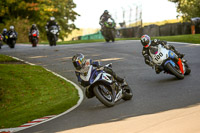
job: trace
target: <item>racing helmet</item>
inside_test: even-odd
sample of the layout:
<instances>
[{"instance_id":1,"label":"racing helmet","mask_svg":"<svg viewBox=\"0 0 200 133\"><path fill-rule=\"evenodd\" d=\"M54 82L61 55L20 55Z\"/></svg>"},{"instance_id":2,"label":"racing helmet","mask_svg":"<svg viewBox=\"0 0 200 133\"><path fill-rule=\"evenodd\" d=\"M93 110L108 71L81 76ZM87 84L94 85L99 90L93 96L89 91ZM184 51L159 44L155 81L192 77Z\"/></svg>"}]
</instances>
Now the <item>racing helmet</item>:
<instances>
[{"instance_id":1,"label":"racing helmet","mask_svg":"<svg viewBox=\"0 0 200 133\"><path fill-rule=\"evenodd\" d=\"M7 30L5 27L3 30L4 33L8 31Z\"/></svg>"},{"instance_id":2,"label":"racing helmet","mask_svg":"<svg viewBox=\"0 0 200 133\"><path fill-rule=\"evenodd\" d=\"M105 9L104 14L109 14L108 10L106 10Z\"/></svg>"},{"instance_id":3,"label":"racing helmet","mask_svg":"<svg viewBox=\"0 0 200 133\"><path fill-rule=\"evenodd\" d=\"M36 24L32 24L32 28L35 29L36 29Z\"/></svg>"},{"instance_id":4,"label":"racing helmet","mask_svg":"<svg viewBox=\"0 0 200 133\"><path fill-rule=\"evenodd\" d=\"M54 21L55 19L55 17L50 17L50 21Z\"/></svg>"},{"instance_id":5,"label":"racing helmet","mask_svg":"<svg viewBox=\"0 0 200 133\"><path fill-rule=\"evenodd\" d=\"M148 48L151 44L151 38L147 35L143 35L141 38L141 42L143 46L143 47Z\"/></svg>"},{"instance_id":6,"label":"racing helmet","mask_svg":"<svg viewBox=\"0 0 200 133\"><path fill-rule=\"evenodd\" d=\"M10 30L14 31L12 30L14 30L14 26L11 25L10 28Z\"/></svg>"},{"instance_id":7,"label":"racing helmet","mask_svg":"<svg viewBox=\"0 0 200 133\"><path fill-rule=\"evenodd\" d=\"M74 66L76 69L76 70L80 70L84 65L86 60L85 59L84 55L81 53L79 53L75 55L72 57L72 62Z\"/></svg>"}]
</instances>

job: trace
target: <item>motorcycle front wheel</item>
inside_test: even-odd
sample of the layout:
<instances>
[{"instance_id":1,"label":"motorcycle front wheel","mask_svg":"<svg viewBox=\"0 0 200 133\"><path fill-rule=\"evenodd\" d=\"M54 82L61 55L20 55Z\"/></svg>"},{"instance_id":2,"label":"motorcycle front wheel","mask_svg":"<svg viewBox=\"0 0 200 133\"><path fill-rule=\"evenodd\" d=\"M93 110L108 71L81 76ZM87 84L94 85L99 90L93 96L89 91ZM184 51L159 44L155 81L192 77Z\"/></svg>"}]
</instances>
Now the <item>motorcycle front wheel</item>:
<instances>
[{"instance_id":1,"label":"motorcycle front wheel","mask_svg":"<svg viewBox=\"0 0 200 133\"><path fill-rule=\"evenodd\" d=\"M36 47L37 45L37 40L35 39L33 39L32 43L32 47Z\"/></svg>"},{"instance_id":2,"label":"motorcycle front wheel","mask_svg":"<svg viewBox=\"0 0 200 133\"><path fill-rule=\"evenodd\" d=\"M167 63L166 66L167 69L174 75L179 79L184 79L184 75L175 68L169 63Z\"/></svg>"},{"instance_id":3,"label":"motorcycle front wheel","mask_svg":"<svg viewBox=\"0 0 200 133\"><path fill-rule=\"evenodd\" d=\"M10 44L9 45L10 48L15 48L15 42L16 44L15 40L11 40Z\"/></svg>"},{"instance_id":4,"label":"motorcycle front wheel","mask_svg":"<svg viewBox=\"0 0 200 133\"><path fill-rule=\"evenodd\" d=\"M108 107L110 107L114 106L115 103L114 100L112 93L111 88L103 85L96 85L93 89L93 91L98 100L103 104Z\"/></svg>"}]
</instances>

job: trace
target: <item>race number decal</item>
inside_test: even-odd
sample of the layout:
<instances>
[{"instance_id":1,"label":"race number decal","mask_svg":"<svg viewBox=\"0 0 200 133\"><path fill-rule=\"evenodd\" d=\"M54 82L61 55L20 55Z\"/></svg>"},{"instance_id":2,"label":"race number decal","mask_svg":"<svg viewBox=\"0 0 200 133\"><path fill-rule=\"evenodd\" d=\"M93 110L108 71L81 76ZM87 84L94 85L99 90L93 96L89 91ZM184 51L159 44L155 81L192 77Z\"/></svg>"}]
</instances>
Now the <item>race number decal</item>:
<instances>
[{"instance_id":1,"label":"race number decal","mask_svg":"<svg viewBox=\"0 0 200 133\"><path fill-rule=\"evenodd\" d=\"M155 60L157 61L164 55L160 52L157 56L156 54Z\"/></svg>"}]
</instances>

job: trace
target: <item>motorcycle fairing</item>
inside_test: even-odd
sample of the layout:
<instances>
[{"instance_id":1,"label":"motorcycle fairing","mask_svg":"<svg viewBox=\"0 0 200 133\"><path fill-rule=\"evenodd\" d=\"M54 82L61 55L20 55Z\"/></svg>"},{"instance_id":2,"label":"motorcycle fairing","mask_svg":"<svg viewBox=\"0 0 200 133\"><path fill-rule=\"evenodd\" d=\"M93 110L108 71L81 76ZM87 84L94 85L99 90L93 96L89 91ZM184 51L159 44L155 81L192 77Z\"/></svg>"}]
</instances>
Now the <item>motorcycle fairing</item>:
<instances>
[{"instance_id":1,"label":"motorcycle fairing","mask_svg":"<svg viewBox=\"0 0 200 133\"><path fill-rule=\"evenodd\" d=\"M170 49L168 54L171 59L173 59L178 56L172 51Z\"/></svg>"},{"instance_id":2,"label":"motorcycle fairing","mask_svg":"<svg viewBox=\"0 0 200 133\"><path fill-rule=\"evenodd\" d=\"M91 65L88 71L86 76L82 75L83 74L80 75L81 79L85 81L89 81L90 77L91 77L91 73L93 68L93 66Z\"/></svg>"},{"instance_id":3,"label":"motorcycle fairing","mask_svg":"<svg viewBox=\"0 0 200 133\"><path fill-rule=\"evenodd\" d=\"M169 63L174 67L177 65L171 60L167 60L164 65L167 65L165 64Z\"/></svg>"},{"instance_id":4,"label":"motorcycle fairing","mask_svg":"<svg viewBox=\"0 0 200 133\"><path fill-rule=\"evenodd\" d=\"M32 36L36 37L37 35L37 33L35 29L34 31L33 29Z\"/></svg>"},{"instance_id":5,"label":"motorcycle fairing","mask_svg":"<svg viewBox=\"0 0 200 133\"><path fill-rule=\"evenodd\" d=\"M177 63L179 66L180 70L182 73L183 75L184 73L184 71L183 64L180 58L179 57L179 61Z\"/></svg>"},{"instance_id":6,"label":"motorcycle fairing","mask_svg":"<svg viewBox=\"0 0 200 133\"><path fill-rule=\"evenodd\" d=\"M157 46L150 47L149 52L153 62L156 64L160 65L164 62L163 61L167 59L168 57L169 50L166 49L160 44Z\"/></svg>"}]
</instances>

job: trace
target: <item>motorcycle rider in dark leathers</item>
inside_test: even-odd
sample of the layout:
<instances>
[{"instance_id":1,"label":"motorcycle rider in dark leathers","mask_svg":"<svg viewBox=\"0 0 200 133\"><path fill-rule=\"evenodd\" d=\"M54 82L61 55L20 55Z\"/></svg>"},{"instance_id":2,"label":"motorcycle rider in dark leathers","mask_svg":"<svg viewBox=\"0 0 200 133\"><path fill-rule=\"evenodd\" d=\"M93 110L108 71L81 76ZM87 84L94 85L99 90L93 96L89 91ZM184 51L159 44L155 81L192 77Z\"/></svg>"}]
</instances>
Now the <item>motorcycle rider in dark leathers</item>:
<instances>
[{"instance_id":1,"label":"motorcycle rider in dark leathers","mask_svg":"<svg viewBox=\"0 0 200 133\"><path fill-rule=\"evenodd\" d=\"M103 32L105 28L104 22L108 21L109 18L114 21L114 20L109 13L108 10L105 10L103 14L100 16L100 20L99 23L101 26L101 32L104 37L103 33L105 32Z\"/></svg>"},{"instance_id":2,"label":"motorcycle rider in dark leathers","mask_svg":"<svg viewBox=\"0 0 200 133\"><path fill-rule=\"evenodd\" d=\"M122 84L122 86L127 86L127 84L125 80L125 79L122 78L116 75L116 74L113 70L108 67L105 67L101 66L99 61L93 61L92 59L88 59L86 60L84 55L81 53L79 53L75 55L72 58L72 62L76 70L75 69L75 73L77 77L79 83L84 87L85 87L89 85L89 81L84 81L86 80L81 79L81 74L84 78L85 77L87 76L90 65L91 65L95 68L101 70L103 70L113 76L118 82ZM86 88L86 96L89 98L91 98L91 94L89 94L89 92Z\"/></svg>"},{"instance_id":3,"label":"motorcycle rider in dark leathers","mask_svg":"<svg viewBox=\"0 0 200 133\"><path fill-rule=\"evenodd\" d=\"M9 35L13 32L14 32L16 36L16 39L17 41L18 33L15 31L14 26L11 25L9 31L8 29L7 35Z\"/></svg>"},{"instance_id":4,"label":"motorcycle rider in dark leathers","mask_svg":"<svg viewBox=\"0 0 200 133\"><path fill-rule=\"evenodd\" d=\"M8 43L5 41L7 41L5 37L7 34L7 29L5 27L2 32L3 38L3 42Z\"/></svg>"},{"instance_id":5,"label":"motorcycle rider in dark leathers","mask_svg":"<svg viewBox=\"0 0 200 133\"><path fill-rule=\"evenodd\" d=\"M151 46L155 46L160 44L164 47L169 50L172 50L179 58L183 58L184 56L184 54L179 53L175 48L173 45L169 45L168 46L167 41L162 41L157 39L151 40L151 38L147 35L143 35L141 38L141 42L143 47L142 54L144 57L145 63L148 65L152 67L154 66L154 64L151 60L150 56L149 49ZM156 65L155 68L156 73L158 74L163 70L162 66L160 66Z\"/></svg>"},{"instance_id":6,"label":"motorcycle rider in dark leathers","mask_svg":"<svg viewBox=\"0 0 200 133\"><path fill-rule=\"evenodd\" d=\"M47 32L48 41L49 39L50 41L49 35L50 30L49 32L49 30L51 26L57 26L58 27L58 31L60 31L60 27L56 21L55 22L55 17L50 17L50 19L47 23L45 27L45 28Z\"/></svg>"},{"instance_id":7,"label":"motorcycle rider in dark leathers","mask_svg":"<svg viewBox=\"0 0 200 133\"><path fill-rule=\"evenodd\" d=\"M36 25L37 24L32 24L32 25L29 32L29 42L31 42L31 35L33 30L36 30L38 39L39 37L39 31Z\"/></svg>"}]
</instances>

